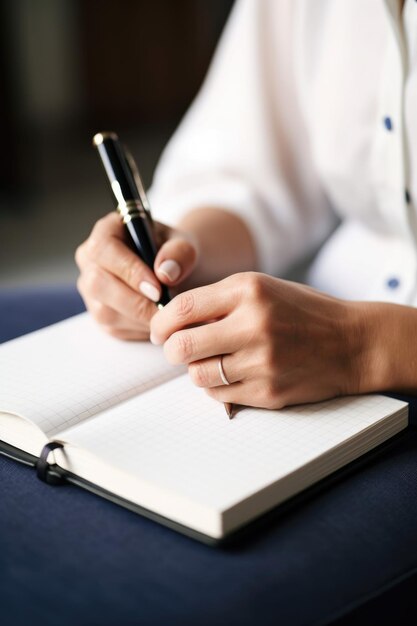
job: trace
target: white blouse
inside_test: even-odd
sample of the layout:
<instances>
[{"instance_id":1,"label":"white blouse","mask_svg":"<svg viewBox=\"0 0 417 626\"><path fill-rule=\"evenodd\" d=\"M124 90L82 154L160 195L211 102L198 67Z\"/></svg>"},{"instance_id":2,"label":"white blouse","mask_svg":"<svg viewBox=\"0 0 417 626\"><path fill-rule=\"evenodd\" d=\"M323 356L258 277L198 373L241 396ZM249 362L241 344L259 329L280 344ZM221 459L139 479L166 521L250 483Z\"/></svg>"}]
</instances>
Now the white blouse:
<instances>
[{"instance_id":1,"label":"white blouse","mask_svg":"<svg viewBox=\"0 0 417 626\"><path fill-rule=\"evenodd\" d=\"M151 191L151 202L156 218L173 224L188 210L202 206L217 206L241 215L253 234L262 271L281 276L294 263L320 246L319 252L308 271L308 283L322 290L343 298L383 300L417 305L417 223L416 214L417 184L417 0L406 0L401 15L398 0L238 0L231 14L203 86L160 160Z\"/></svg>"}]
</instances>

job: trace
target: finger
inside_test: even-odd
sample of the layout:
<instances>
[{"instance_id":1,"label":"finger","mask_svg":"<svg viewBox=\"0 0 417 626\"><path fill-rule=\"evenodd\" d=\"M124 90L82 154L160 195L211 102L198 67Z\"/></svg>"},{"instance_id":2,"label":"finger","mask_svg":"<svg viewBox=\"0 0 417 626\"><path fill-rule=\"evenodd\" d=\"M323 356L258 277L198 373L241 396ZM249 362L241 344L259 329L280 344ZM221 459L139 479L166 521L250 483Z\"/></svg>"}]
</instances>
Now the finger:
<instances>
[{"instance_id":1,"label":"finger","mask_svg":"<svg viewBox=\"0 0 417 626\"><path fill-rule=\"evenodd\" d=\"M191 273L195 266L197 261L197 251L195 246L189 241L179 236L176 236L162 245L156 257L154 266L155 272L160 281L168 285L175 285L181 282Z\"/></svg>"},{"instance_id":2,"label":"finger","mask_svg":"<svg viewBox=\"0 0 417 626\"><path fill-rule=\"evenodd\" d=\"M113 327L99 326L108 334L109 334L115 338L125 341L147 341L149 337L148 333L137 330L128 330L118 329Z\"/></svg>"},{"instance_id":3,"label":"finger","mask_svg":"<svg viewBox=\"0 0 417 626\"><path fill-rule=\"evenodd\" d=\"M99 246L102 239L111 236L115 236L122 240L125 239L126 232L122 221L119 215L115 210L108 213L108 214L101 218L95 223L90 235L89 239L96 240Z\"/></svg>"},{"instance_id":4,"label":"finger","mask_svg":"<svg viewBox=\"0 0 417 626\"><path fill-rule=\"evenodd\" d=\"M137 331L148 336L149 338L149 323L144 323L140 321L130 319L107 305L99 301L91 299L86 299L86 306L88 310L97 323L103 326L120 330Z\"/></svg>"},{"instance_id":5,"label":"finger","mask_svg":"<svg viewBox=\"0 0 417 626\"><path fill-rule=\"evenodd\" d=\"M276 408L271 406L267 407L263 405L263 398L260 397L253 385L237 382L228 386L220 386L209 388L205 388L205 392L211 397L216 400L223 403L227 402L232 404L236 404L250 407L265 408Z\"/></svg>"},{"instance_id":6,"label":"finger","mask_svg":"<svg viewBox=\"0 0 417 626\"><path fill-rule=\"evenodd\" d=\"M144 297L140 294L135 292L123 282L113 275L100 267L95 266L91 266L79 278L78 285L81 295L87 299L96 300L118 312L133 322L144 324L149 324L150 320L157 310L154 303Z\"/></svg>"},{"instance_id":7,"label":"finger","mask_svg":"<svg viewBox=\"0 0 417 626\"><path fill-rule=\"evenodd\" d=\"M223 372L230 385L244 380L244 375L242 369L239 365L236 356L232 354L226 355L221 356L217 355L213 357L193 362L188 365L188 371L191 378L196 386L206 388L225 386L221 377L219 364L221 358Z\"/></svg>"},{"instance_id":8,"label":"finger","mask_svg":"<svg viewBox=\"0 0 417 626\"><path fill-rule=\"evenodd\" d=\"M271 392L271 386L269 382L256 379L249 382L239 382L226 386L226 385L209 388L205 388L206 393L215 399L221 402L227 402L252 407L271 409L280 409L295 403L286 389L276 392ZM299 404L299 399L295 401Z\"/></svg>"},{"instance_id":9,"label":"finger","mask_svg":"<svg viewBox=\"0 0 417 626\"><path fill-rule=\"evenodd\" d=\"M234 329L228 318L226 318L217 322L193 328L183 330L173 333L167 340L164 345L164 352L167 359L171 364L188 364L195 361L208 358L216 355L236 352L239 348L241 343L240 333ZM151 341L153 341L152 332L151 334Z\"/></svg>"},{"instance_id":10,"label":"finger","mask_svg":"<svg viewBox=\"0 0 417 626\"><path fill-rule=\"evenodd\" d=\"M224 385L204 389L207 394L214 399L220 402L228 402L234 404L241 404L254 407L244 400L247 399L251 399L247 396L249 395L245 389L245 385L241 382L237 382L228 386Z\"/></svg>"},{"instance_id":11,"label":"finger","mask_svg":"<svg viewBox=\"0 0 417 626\"><path fill-rule=\"evenodd\" d=\"M138 340L145 341L149 340L149 329L145 326L138 325L136 328L132 321L119 315L117 312L93 300L86 301L86 308L97 322L102 330L116 338L130 340ZM101 313L106 309L105 314Z\"/></svg>"},{"instance_id":12,"label":"finger","mask_svg":"<svg viewBox=\"0 0 417 626\"><path fill-rule=\"evenodd\" d=\"M207 322L225 316L233 310L238 296L229 278L217 283L183 292L176 297L154 316L151 326L151 340L156 344L162 344L175 332L193 324Z\"/></svg>"},{"instance_id":13,"label":"finger","mask_svg":"<svg viewBox=\"0 0 417 626\"><path fill-rule=\"evenodd\" d=\"M89 260L113 274L128 285L135 291L139 291L148 298L156 302L160 299L161 290L160 285L152 270L128 247L124 240L124 230L120 231L115 220L121 221L115 213L106 217L103 221L98 221L85 245L80 247L76 255L77 263L81 266L87 265Z\"/></svg>"}]
</instances>

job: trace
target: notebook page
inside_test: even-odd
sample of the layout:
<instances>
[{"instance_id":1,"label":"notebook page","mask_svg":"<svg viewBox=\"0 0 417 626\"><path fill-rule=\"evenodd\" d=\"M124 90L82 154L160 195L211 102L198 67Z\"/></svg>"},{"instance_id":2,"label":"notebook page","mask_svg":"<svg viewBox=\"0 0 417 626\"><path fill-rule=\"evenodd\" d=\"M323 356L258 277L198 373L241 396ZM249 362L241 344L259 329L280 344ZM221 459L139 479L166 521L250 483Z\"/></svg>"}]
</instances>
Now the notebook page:
<instances>
[{"instance_id":1,"label":"notebook page","mask_svg":"<svg viewBox=\"0 0 417 626\"><path fill-rule=\"evenodd\" d=\"M276 411L245 408L232 420L228 419L222 405L194 386L186 374L100 415L98 419L82 424L58 437L87 449L108 463L143 480L217 510L225 510L230 506L307 463L325 451L363 430L406 405L393 399L380 396L351 397Z\"/></svg>"},{"instance_id":2,"label":"notebook page","mask_svg":"<svg viewBox=\"0 0 417 626\"><path fill-rule=\"evenodd\" d=\"M0 412L9 412L20 415L34 422L50 437L58 431L73 425L99 412L177 375L183 371L168 364L161 349L145 342L124 342L111 337L100 330L88 314L85 313L4 344L0 348Z\"/></svg>"}]
</instances>

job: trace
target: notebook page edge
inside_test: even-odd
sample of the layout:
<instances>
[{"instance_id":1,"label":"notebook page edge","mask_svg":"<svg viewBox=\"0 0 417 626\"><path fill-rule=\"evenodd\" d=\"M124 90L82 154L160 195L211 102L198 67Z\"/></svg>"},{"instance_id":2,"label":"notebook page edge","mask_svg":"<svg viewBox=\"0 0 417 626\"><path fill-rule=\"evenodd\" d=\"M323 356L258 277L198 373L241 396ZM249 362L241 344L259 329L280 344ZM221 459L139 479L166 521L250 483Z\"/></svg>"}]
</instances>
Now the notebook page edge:
<instances>
[{"instance_id":1,"label":"notebook page edge","mask_svg":"<svg viewBox=\"0 0 417 626\"><path fill-rule=\"evenodd\" d=\"M372 433L373 429L369 427L349 439L330 449L322 455L313 459L308 463L299 467L293 472L270 483L262 489L252 493L248 497L233 504L222 512L222 530L224 535L228 534L296 495L375 448L403 430L407 428L409 420L408 413L403 412L404 408L402 407L390 416L390 425L386 428L380 430L376 437L367 441L363 441L365 433ZM352 441L353 437L357 439L358 443L363 442L362 446L353 447L347 456L337 458L335 454L337 450L343 450L347 442ZM315 468L326 455L330 463L321 466L315 472Z\"/></svg>"},{"instance_id":2,"label":"notebook page edge","mask_svg":"<svg viewBox=\"0 0 417 626\"><path fill-rule=\"evenodd\" d=\"M64 444L64 449L54 451L56 463L63 469L103 489L137 505L173 521L216 539L220 539L223 535L222 524L222 512L178 493L173 492L163 487L126 472L106 462L101 458L90 452L61 438L55 440Z\"/></svg>"}]
</instances>

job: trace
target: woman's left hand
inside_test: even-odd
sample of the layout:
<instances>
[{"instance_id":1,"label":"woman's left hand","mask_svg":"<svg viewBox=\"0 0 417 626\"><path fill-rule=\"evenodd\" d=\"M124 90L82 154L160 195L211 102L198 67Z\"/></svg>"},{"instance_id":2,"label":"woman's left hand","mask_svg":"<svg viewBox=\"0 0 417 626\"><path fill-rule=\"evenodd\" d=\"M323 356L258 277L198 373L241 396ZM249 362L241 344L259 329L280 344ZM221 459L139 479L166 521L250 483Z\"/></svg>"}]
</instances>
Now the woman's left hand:
<instances>
[{"instance_id":1,"label":"woman's left hand","mask_svg":"<svg viewBox=\"0 0 417 626\"><path fill-rule=\"evenodd\" d=\"M219 401L266 408L281 408L287 405L317 401L341 395L360 393L367 390L362 374L368 355L367 339L363 321L366 316L366 303L356 303L339 300L305 286L258 273L248 272L233 275L217 283L184 292L176 297L162 310L155 314L151 321L151 340L157 344L163 344L167 360L174 364L187 364L192 381ZM225 385L221 380L218 363L223 354L223 371L230 385Z\"/></svg>"}]
</instances>

